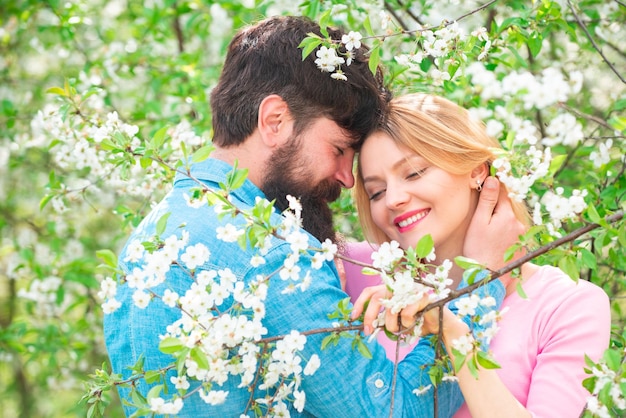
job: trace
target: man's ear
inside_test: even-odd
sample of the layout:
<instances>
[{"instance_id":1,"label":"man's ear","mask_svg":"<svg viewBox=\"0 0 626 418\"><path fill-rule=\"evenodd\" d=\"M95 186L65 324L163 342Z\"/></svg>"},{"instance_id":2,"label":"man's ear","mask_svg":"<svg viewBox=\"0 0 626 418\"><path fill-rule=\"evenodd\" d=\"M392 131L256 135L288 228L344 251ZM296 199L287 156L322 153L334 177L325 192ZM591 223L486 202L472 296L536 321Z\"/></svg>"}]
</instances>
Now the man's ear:
<instances>
[{"instance_id":1,"label":"man's ear","mask_svg":"<svg viewBox=\"0 0 626 418\"><path fill-rule=\"evenodd\" d=\"M269 147L279 146L286 142L292 135L293 129L293 120L287 104L282 97L274 94L265 97L259 106L258 119L258 131L264 143Z\"/></svg>"},{"instance_id":2,"label":"man's ear","mask_svg":"<svg viewBox=\"0 0 626 418\"><path fill-rule=\"evenodd\" d=\"M473 169L470 175L470 188L482 188L482 185L485 179L490 175L489 170L489 163L485 162Z\"/></svg>"}]
</instances>

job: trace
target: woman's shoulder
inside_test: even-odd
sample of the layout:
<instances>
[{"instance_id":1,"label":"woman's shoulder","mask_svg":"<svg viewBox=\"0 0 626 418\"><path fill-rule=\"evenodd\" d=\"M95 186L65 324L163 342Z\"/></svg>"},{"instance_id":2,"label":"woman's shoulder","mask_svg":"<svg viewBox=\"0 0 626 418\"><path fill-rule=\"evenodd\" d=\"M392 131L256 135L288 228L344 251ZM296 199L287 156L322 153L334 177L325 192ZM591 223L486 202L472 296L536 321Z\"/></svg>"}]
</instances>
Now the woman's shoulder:
<instances>
[{"instance_id":1,"label":"woman's shoulder","mask_svg":"<svg viewBox=\"0 0 626 418\"><path fill-rule=\"evenodd\" d=\"M542 297L542 299L551 299L555 304L559 305L568 300L574 302L584 298L585 304L594 303L609 304L608 296L604 290L595 284L583 279L574 280L563 271L555 266L541 266L533 275L530 279L535 295Z\"/></svg>"},{"instance_id":2,"label":"woman's shoulder","mask_svg":"<svg viewBox=\"0 0 626 418\"><path fill-rule=\"evenodd\" d=\"M359 261L367 263L372 263L371 254L376 250L376 246L366 241L361 241L357 242L347 242L343 244L342 253L345 257Z\"/></svg>"}]
</instances>

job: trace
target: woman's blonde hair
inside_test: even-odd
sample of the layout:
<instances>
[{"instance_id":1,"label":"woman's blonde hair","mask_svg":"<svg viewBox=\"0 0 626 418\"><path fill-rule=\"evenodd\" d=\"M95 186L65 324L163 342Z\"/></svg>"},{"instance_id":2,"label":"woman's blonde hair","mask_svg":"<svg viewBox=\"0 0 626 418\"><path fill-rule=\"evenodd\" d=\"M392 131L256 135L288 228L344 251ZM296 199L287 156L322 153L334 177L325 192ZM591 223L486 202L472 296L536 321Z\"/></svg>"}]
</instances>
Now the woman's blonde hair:
<instances>
[{"instance_id":1,"label":"woman's blonde hair","mask_svg":"<svg viewBox=\"0 0 626 418\"><path fill-rule=\"evenodd\" d=\"M397 143L406 147L422 157L431 164L453 174L465 174L486 163L490 164L495 157L492 148L502 148L499 142L488 135L484 124L474 119L467 110L442 97L420 93L398 96L391 101L386 118L377 130L387 135ZM359 160L355 186L353 193L363 231L367 239L372 242L381 243L389 240L386 234L374 224L371 214L369 197L365 190ZM526 205L522 202L512 201L513 211L518 219L529 226L530 218Z\"/></svg>"}]
</instances>

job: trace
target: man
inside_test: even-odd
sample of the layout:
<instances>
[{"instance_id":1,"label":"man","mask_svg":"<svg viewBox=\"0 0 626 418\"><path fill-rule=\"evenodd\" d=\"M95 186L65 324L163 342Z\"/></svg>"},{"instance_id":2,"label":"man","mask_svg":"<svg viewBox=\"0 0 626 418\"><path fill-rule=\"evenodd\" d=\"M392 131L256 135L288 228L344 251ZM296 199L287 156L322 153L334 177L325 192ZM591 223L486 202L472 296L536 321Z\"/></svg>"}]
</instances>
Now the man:
<instances>
[{"instance_id":1,"label":"man","mask_svg":"<svg viewBox=\"0 0 626 418\"><path fill-rule=\"evenodd\" d=\"M252 266L250 260L259 251L215 238L228 222L245 229L245 218L223 219L208 205L193 209L187 202L199 182L216 191L235 167L249 170L244 185L230 192L229 199L237 208L250 209L258 197L276 201L272 221L280 222L280 212L289 206L287 195L298 197L302 205L302 220L309 246L319 248L324 240L335 237L328 203L338 197L342 187L353 187L353 156L363 138L375 127L384 111L389 96L382 84L381 73L371 74L364 50L357 50L350 66L341 66L348 81L336 80L318 69L312 56L302 60L298 44L311 32L320 33L319 27L308 19L296 17L273 17L241 31L232 39L220 80L211 95L215 150L209 160L193 165L189 175L178 175L171 193L142 222L119 257L127 281L117 292L123 307L105 317L105 337L114 372L130 375L126 368L145 356L144 370L157 370L174 363L174 358L159 351L160 335L177 335L177 327L185 327L189 318L176 307L169 308L162 300L154 300L146 307L132 298L138 286L135 279L149 255L139 256L130 250L136 243L153 240L161 218L169 213L167 227L160 237L182 236L187 246L202 245L211 254L207 261L190 270L181 259L166 267L163 283L149 290L162 297L167 292L185 295L203 272L230 274L247 286L267 279L267 294L263 309L264 338L333 327L328 315L347 295L342 291L337 270L332 260L315 269L310 252L296 260L301 278L310 273L309 289L286 293L290 284L276 275L292 252L289 244L276 238L263 255L264 264ZM412 391L430 382L423 365L432 363L434 355L426 340L400 363L396 374L383 349L375 343L368 343L373 359L363 357L346 338L322 351L321 342L326 334L316 333L307 336L307 341L300 351L304 360L319 355L321 366L315 373L292 382L307 398L303 406L280 402L280 395L259 375L243 388L239 377L229 376L212 385L213 396L206 387L186 398L180 416L236 417L253 412L279 414L286 407L293 416L345 417L388 416L393 402L393 416L433 416L433 394L418 396ZM475 219L474 231L466 248L479 248L481 252L467 255L497 265L505 248L516 239L518 231L502 234L511 228L492 213L498 194L497 189L484 192ZM451 416L463 401L456 384L443 383L439 392L439 417ZM234 310L232 299L218 302L212 313ZM169 394L175 393L175 374L171 369L166 380ZM145 397L150 386L138 381L139 390ZM341 40L342 31L328 30L333 39ZM490 287L496 294L503 289L496 281ZM214 398L228 392L223 404ZM266 399L253 406L254 399ZM485 242L490 235L499 239ZM129 390L120 390L125 399ZM185 362L192 369L198 364Z\"/></svg>"}]
</instances>

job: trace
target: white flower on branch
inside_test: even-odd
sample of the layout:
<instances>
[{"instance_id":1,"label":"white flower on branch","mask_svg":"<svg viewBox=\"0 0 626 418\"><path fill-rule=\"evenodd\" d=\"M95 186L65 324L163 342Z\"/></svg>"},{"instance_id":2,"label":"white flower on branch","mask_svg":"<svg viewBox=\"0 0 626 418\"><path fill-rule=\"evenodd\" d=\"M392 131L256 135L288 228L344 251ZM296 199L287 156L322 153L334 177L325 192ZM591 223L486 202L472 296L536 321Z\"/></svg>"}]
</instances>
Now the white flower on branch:
<instances>
[{"instance_id":1,"label":"white flower on branch","mask_svg":"<svg viewBox=\"0 0 626 418\"><path fill-rule=\"evenodd\" d=\"M321 46L316 53L317 58L315 61L315 63L321 71L330 72L335 71L335 67L339 66L346 61L341 57L337 56L336 50L333 48L329 48L325 46Z\"/></svg>"},{"instance_id":2,"label":"white flower on branch","mask_svg":"<svg viewBox=\"0 0 626 418\"><path fill-rule=\"evenodd\" d=\"M361 43L362 35L358 32L351 31L347 34L343 34L341 42L344 44L347 51L351 51L354 49L358 49L361 47Z\"/></svg>"},{"instance_id":3,"label":"white flower on branch","mask_svg":"<svg viewBox=\"0 0 626 418\"><path fill-rule=\"evenodd\" d=\"M216 229L217 235L216 234L217 239L221 240L225 242L236 242L240 236L242 236L246 231L238 229L233 225L229 223L226 226L221 226Z\"/></svg>"}]
</instances>

